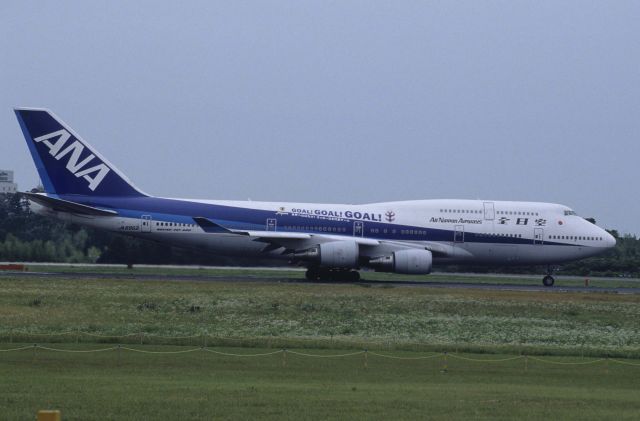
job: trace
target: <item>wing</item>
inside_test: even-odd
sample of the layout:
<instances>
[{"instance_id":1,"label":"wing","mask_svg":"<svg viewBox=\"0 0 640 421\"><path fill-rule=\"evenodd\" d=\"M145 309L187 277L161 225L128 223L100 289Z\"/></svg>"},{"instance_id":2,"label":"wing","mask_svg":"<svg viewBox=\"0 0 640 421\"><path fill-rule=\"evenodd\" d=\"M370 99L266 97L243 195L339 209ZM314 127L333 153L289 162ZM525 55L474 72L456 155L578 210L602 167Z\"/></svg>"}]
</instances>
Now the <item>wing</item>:
<instances>
[{"instance_id":1,"label":"wing","mask_svg":"<svg viewBox=\"0 0 640 421\"><path fill-rule=\"evenodd\" d=\"M375 246L381 243L377 240L362 238L358 238L335 235L300 233L269 231L247 230L230 229L223 226L203 217L193 217L194 221L207 233L224 233L251 237L255 241L267 243L268 245L263 251L268 252L280 248L284 248L283 254L285 253L308 248L321 242L347 240L355 241L361 245Z\"/></svg>"},{"instance_id":2,"label":"wing","mask_svg":"<svg viewBox=\"0 0 640 421\"><path fill-rule=\"evenodd\" d=\"M268 243L263 252L269 252L283 248L283 254L299 250L303 250L321 243L335 241L354 241L360 246L363 253L369 257L385 256L390 251L411 248L425 249L443 258L452 254L451 247L437 243L426 242L421 244L396 241L390 241L341 235L300 233L269 231L241 230L227 228L204 217L193 217L194 221L207 233L223 233L248 236L255 241Z\"/></svg>"}]
</instances>

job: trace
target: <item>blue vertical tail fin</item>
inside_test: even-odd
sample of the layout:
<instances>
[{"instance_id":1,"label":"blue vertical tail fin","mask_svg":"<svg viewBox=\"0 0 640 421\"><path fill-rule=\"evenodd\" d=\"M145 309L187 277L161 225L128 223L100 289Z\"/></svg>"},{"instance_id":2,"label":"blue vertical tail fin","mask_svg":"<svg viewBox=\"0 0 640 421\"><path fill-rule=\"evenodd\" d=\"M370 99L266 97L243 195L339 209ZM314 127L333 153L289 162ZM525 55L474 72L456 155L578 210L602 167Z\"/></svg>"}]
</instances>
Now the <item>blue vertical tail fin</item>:
<instances>
[{"instance_id":1,"label":"blue vertical tail fin","mask_svg":"<svg viewBox=\"0 0 640 421\"><path fill-rule=\"evenodd\" d=\"M44 187L46 193L56 195L70 195L103 196L117 197L122 196L133 197L146 195L138 189L114 166L99 154L96 150L74 133L72 129L50 111L45 109L23 108L15 108L15 112Z\"/></svg>"}]
</instances>

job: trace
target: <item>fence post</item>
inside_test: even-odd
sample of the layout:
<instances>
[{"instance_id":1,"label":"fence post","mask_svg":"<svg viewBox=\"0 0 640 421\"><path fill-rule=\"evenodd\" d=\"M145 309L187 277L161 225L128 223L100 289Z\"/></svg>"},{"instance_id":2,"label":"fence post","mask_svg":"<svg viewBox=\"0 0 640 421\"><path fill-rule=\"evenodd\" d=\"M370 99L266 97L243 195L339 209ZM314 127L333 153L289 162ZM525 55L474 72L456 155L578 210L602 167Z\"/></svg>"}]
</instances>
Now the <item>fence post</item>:
<instances>
[{"instance_id":1,"label":"fence post","mask_svg":"<svg viewBox=\"0 0 640 421\"><path fill-rule=\"evenodd\" d=\"M10 329L9 336L10 341L8 342L12 343L13 331L13 329Z\"/></svg>"},{"instance_id":2,"label":"fence post","mask_svg":"<svg viewBox=\"0 0 640 421\"><path fill-rule=\"evenodd\" d=\"M366 349L364 349L364 368L367 369L368 367L368 350Z\"/></svg>"},{"instance_id":3,"label":"fence post","mask_svg":"<svg viewBox=\"0 0 640 421\"><path fill-rule=\"evenodd\" d=\"M442 372L446 373L448 369L447 353L445 350L443 357L443 368Z\"/></svg>"},{"instance_id":4,"label":"fence post","mask_svg":"<svg viewBox=\"0 0 640 421\"><path fill-rule=\"evenodd\" d=\"M117 364L119 368L121 365L121 346L122 345L118 344L117 349Z\"/></svg>"},{"instance_id":5,"label":"fence post","mask_svg":"<svg viewBox=\"0 0 640 421\"><path fill-rule=\"evenodd\" d=\"M35 364L36 359L37 349L37 344L34 344L33 347L33 361Z\"/></svg>"},{"instance_id":6,"label":"fence post","mask_svg":"<svg viewBox=\"0 0 640 421\"><path fill-rule=\"evenodd\" d=\"M524 359L525 357L525 372L528 371L528 355L525 354Z\"/></svg>"},{"instance_id":7,"label":"fence post","mask_svg":"<svg viewBox=\"0 0 640 421\"><path fill-rule=\"evenodd\" d=\"M140 332L140 343L142 346L144 337L145 333L144 332Z\"/></svg>"},{"instance_id":8,"label":"fence post","mask_svg":"<svg viewBox=\"0 0 640 421\"><path fill-rule=\"evenodd\" d=\"M282 349L282 356L283 354L282 361L282 367L286 367L286 356L287 352L286 348L284 349Z\"/></svg>"}]
</instances>

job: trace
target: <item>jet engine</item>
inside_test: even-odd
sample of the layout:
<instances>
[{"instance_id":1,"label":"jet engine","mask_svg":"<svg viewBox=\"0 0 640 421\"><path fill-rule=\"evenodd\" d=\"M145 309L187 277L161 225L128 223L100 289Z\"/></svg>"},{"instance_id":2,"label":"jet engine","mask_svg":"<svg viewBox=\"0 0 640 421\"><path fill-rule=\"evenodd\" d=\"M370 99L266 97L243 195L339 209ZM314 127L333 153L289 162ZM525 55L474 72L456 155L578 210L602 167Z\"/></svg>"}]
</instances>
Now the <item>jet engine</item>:
<instances>
[{"instance_id":1,"label":"jet engine","mask_svg":"<svg viewBox=\"0 0 640 421\"><path fill-rule=\"evenodd\" d=\"M393 272L403 274L430 274L433 260L431 251L419 249L406 249L393 252L391 255L373 259L368 264L378 271L387 272Z\"/></svg>"},{"instance_id":2,"label":"jet engine","mask_svg":"<svg viewBox=\"0 0 640 421\"><path fill-rule=\"evenodd\" d=\"M357 243L352 241L337 241L319 244L306 250L294 253L294 258L301 260L316 262L321 266L336 268L354 268L358 267L359 253L359 247Z\"/></svg>"}]
</instances>

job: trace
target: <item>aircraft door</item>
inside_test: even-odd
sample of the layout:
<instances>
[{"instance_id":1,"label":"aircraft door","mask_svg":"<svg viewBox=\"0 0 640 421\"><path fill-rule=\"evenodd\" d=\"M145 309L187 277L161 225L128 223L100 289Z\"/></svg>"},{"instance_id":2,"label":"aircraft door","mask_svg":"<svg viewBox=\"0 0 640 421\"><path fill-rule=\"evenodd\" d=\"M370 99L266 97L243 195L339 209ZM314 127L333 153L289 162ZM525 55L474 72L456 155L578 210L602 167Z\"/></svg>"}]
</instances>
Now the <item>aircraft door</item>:
<instances>
[{"instance_id":1,"label":"aircraft door","mask_svg":"<svg viewBox=\"0 0 640 421\"><path fill-rule=\"evenodd\" d=\"M363 222L361 221L356 221L354 222L353 235L357 237L362 237L364 232Z\"/></svg>"},{"instance_id":2,"label":"aircraft door","mask_svg":"<svg viewBox=\"0 0 640 421\"><path fill-rule=\"evenodd\" d=\"M484 219L487 220L494 220L495 216L495 212L494 203L492 202L485 202L483 203L484 207Z\"/></svg>"},{"instance_id":3,"label":"aircraft door","mask_svg":"<svg viewBox=\"0 0 640 421\"><path fill-rule=\"evenodd\" d=\"M150 233L151 231L152 217L151 215L142 215L140 221L140 231L143 233Z\"/></svg>"},{"instance_id":4,"label":"aircraft door","mask_svg":"<svg viewBox=\"0 0 640 421\"><path fill-rule=\"evenodd\" d=\"M454 231L454 242L457 243L463 243L464 241L464 226L462 225L456 225Z\"/></svg>"},{"instance_id":5,"label":"aircraft door","mask_svg":"<svg viewBox=\"0 0 640 421\"><path fill-rule=\"evenodd\" d=\"M541 228L534 228L534 235L533 244L536 245L542 245L543 243L543 229Z\"/></svg>"},{"instance_id":6,"label":"aircraft door","mask_svg":"<svg viewBox=\"0 0 640 421\"><path fill-rule=\"evenodd\" d=\"M274 218L268 218L266 224L266 230L269 231L276 231L277 229L277 220Z\"/></svg>"}]
</instances>

